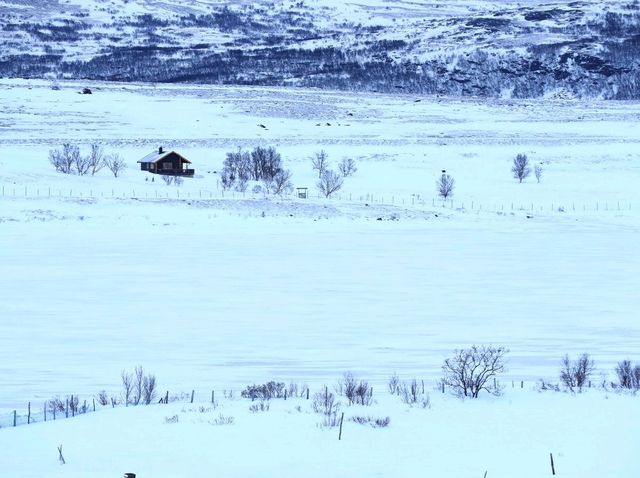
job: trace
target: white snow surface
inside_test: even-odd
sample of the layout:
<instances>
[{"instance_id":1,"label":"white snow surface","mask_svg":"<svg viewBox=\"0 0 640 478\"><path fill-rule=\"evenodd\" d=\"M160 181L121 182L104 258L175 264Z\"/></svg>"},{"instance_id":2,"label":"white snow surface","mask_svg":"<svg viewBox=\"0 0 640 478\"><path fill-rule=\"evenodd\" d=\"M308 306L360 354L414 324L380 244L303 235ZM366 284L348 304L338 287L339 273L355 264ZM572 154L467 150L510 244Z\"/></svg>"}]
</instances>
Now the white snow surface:
<instances>
[{"instance_id":1,"label":"white snow surface","mask_svg":"<svg viewBox=\"0 0 640 478\"><path fill-rule=\"evenodd\" d=\"M614 364L623 359L638 360L640 181L637 102L580 102L564 100L483 102L472 100L261 88L61 83L59 92L44 81L1 80L0 85L0 403L0 469L9 476L120 476L128 470L144 477L209 475L240 476L413 476L418 469L439 476L548 476L551 452L563 477L637 476L640 469L634 452L639 444L637 397L598 390L579 395L533 391L537 379L556 381L560 356L590 352L598 368L593 384L614 379ZM273 401L268 412L252 414L238 392L249 384L272 380L310 383L313 392L334 384L346 370L373 383L377 404L371 409L343 406L347 419L354 415L390 416L389 428L374 429L349 422L339 443L336 429L320 429L307 401ZM72 393L89 400L101 390L120 394L119 373L140 364L158 377L160 389L177 393L197 390L196 402L110 410L62 421L7 428L10 411ZM509 347L505 397L462 401L434 391L442 362L453 350L476 342ZM258 145L277 147L297 187L310 187L310 199L221 192L217 178L226 152ZM93 177L55 174L46 155L64 142L77 142L85 153L92 141L124 156L129 168L117 179L104 169ZM161 145L191 159L197 175L175 188L140 170L135 162ZM325 148L334 167L342 157L355 158L359 169L335 198L319 199L309 157ZM395 371L403 378L423 378L433 398L430 410L410 408L385 392L387 378ZM540 185L532 175L520 184L510 176L510 163L519 152L544 168ZM435 182L444 168L457 180L453 203L435 199ZM237 396L208 411L209 392L234 389ZM212 426L219 413L236 418L232 425ZM58 465L56 446L63 442L67 465ZM93 95L77 94L83 86L92 86ZM524 380L524 390L509 386Z\"/></svg>"}]
</instances>

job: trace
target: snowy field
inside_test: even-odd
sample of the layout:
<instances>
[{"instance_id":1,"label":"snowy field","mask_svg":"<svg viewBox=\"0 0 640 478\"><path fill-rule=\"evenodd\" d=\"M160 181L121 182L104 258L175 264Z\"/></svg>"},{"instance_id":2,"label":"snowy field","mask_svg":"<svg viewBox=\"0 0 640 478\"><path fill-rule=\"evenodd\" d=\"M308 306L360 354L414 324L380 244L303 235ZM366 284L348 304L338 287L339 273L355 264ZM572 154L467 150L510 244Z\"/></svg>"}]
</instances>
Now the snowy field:
<instances>
[{"instance_id":1,"label":"snowy field","mask_svg":"<svg viewBox=\"0 0 640 478\"><path fill-rule=\"evenodd\" d=\"M103 389L118 395L120 370L140 364L158 377L160 390L187 391L234 390L270 380L304 382L316 388L334 383L348 370L383 390L390 374L425 380L434 397L432 410L413 410L380 392L375 410L356 413L391 416L390 428L375 430L353 424L349 443L336 441L332 430L319 429L306 404L278 403L263 415L247 413L248 403L232 400L211 412L181 412L185 404L104 412L71 420L0 431L0 459L17 476L117 476L144 462L140 476L188 476L216 471L222 476L253 476L262 462L267 476L410 476L422 468L441 476L499 476L548 476L548 452L567 454L563 476L638 476L638 460L616 460L616 445L629 457L639 443L637 398L593 391L583 396L532 392L536 379L557 380L560 356L588 352L596 359L596 381L613 378L615 364L626 357L637 361L640 342L639 308L640 141L638 104L613 102L508 101L489 104L466 100L251 88L92 84L93 95L78 95L83 84L63 83L57 92L46 82L0 81L0 273L0 425L5 426L11 410L72 393L88 400ZM474 343L493 343L509 347L507 382L525 380L525 388L481 403L461 402L433 391L443 361L453 350ZM275 145L298 186L314 192L307 200L221 192L217 174L227 151ZM64 142L77 142L85 153L92 141L124 156L129 168L117 179L104 170L93 178L55 174L46 155ZM179 187L167 185L138 170L136 161L161 145L191 159L197 175ZM334 167L342 157L355 158L358 170L335 199L318 199L309 157L325 148ZM520 185L510 174L511 160L520 152L544 168L540 184L531 176ZM435 199L435 182L444 168L457 180L452 204ZM456 457L450 449L477 424L482 445L464 444L468 457ZM220 413L236 415L236 424L216 428L208 423ZM69 465L58 468L55 446L64 441ZM105 432L87 444L86 435L97 428ZM139 453L161 455L157 460L138 460ZM573 424L581 416L589 416L583 430ZM176 413L182 417L177 425L164 422ZM600 448L594 437L611 446Z\"/></svg>"}]
</instances>

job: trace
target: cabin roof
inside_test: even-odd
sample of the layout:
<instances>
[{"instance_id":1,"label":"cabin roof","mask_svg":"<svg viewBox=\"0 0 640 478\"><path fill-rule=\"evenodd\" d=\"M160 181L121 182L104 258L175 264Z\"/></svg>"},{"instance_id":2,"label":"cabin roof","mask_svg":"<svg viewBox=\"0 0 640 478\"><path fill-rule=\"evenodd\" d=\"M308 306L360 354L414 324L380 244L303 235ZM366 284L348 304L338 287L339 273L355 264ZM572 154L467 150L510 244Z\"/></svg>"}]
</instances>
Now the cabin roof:
<instances>
[{"instance_id":1,"label":"cabin roof","mask_svg":"<svg viewBox=\"0 0 640 478\"><path fill-rule=\"evenodd\" d=\"M165 151L161 153L155 151L149 154L140 160L136 162L141 163L156 163L160 161L171 154L175 154L181 158L185 163L191 164L191 161L190 161L174 151Z\"/></svg>"}]
</instances>

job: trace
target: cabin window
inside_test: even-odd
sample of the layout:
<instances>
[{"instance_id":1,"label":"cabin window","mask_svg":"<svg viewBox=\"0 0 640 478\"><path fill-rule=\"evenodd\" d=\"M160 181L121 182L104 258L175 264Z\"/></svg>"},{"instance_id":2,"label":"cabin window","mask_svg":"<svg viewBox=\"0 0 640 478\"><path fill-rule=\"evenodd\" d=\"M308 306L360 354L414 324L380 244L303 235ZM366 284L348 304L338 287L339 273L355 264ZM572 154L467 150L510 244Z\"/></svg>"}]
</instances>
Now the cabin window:
<instances>
[{"instance_id":1,"label":"cabin window","mask_svg":"<svg viewBox=\"0 0 640 478\"><path fill-rule=\"evenodd\" d=\"M165 162L162 164L162 168L165 170L168 170L173 169L173 166L171 162Z\"/></svg>"}]
</instances>

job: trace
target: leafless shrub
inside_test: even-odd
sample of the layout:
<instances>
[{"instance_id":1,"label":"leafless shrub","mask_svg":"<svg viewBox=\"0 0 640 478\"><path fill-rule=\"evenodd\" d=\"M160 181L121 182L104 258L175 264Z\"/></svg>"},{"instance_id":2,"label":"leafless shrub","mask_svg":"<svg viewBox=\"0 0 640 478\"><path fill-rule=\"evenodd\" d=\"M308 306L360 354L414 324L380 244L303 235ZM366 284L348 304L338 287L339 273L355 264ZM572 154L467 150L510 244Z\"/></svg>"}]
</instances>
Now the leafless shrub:
<instances>
[{"instance_id":1,"label":"leafless shrub","mask_svg":"<svg viewBox=\"0 0 640 478\"><path fill-rule=\"evenodd\" d=\"M299 387L298 383L292 382L291 381L287 389L288 395L290 397L297 397L299 392Z\"/></svg>"},{"instance_id":2,"label":"leafless shrub","mask_svg":"<svg viewBox=\"0 0 640 478\"><path fill-rule=\"evenodd\" d=\"M54 397L47 402L47 406L48 410L52 413L57 412L64 412L66 408L66 402L59 397Z\"/></svg>"},{"instance_id":3,"label":"leafless shrub","mask_svg":"<svg viewBox=\"0 0 640 478\"><path fill-rule=\"evenodd\" d=\"M75 166L77 174L81 176L88 174L91 169L90 158L89 156L78 155L75 160Z\"/></svg>"},{"instance_id":4,"label":"leafless shrub","mask_svg":"<svg viewBox=\"0 0 640 478\"><path fill-rule=\"evenodd\" d=\"M80 156L80 151L78 146L67 143L63 144L62 150L49 150L49 160L57 172L68 174L73 174L75 164Z\"/></svg>"},{"instance_id":5,"label":"leafless shrub","mask_svg":"<svg viewBox=\"0 0 640 478\"><path fill-rule=\"evenodd\" d=\"M395 373L389 378L387 385L389 393L393 395L399 395L400 393L400 380L399 376Z\"/></svg>"},{"instance_id":6,"label":"leafless shrub","mask_svg":"<svg viewBox=\"0 0 640 478\"><path fill-rule=\"evenodd\" d=\"M567 354L561 359L560 381L573 392L577 388L579 392L587 384L595 368L594 362L587 353L583 353L577 360L572 361Z\"/></svg>"},{"instance_id":7,"label":"leafless shrub","mask_svg":"<svg viewBox=\"0 0 640 478\"><path fill-rule=\"evenodd\" d=\"M437 182L436 180L436 186L439 197L446 199L452 197L455 184L455 180L448 174L443 173Z\"/></svg>"},{"instance_id":8,"label":"leafless shrub","mask_svg":"<svg viewBox=\"0 0 640 478\"><path fill-rule=\"evenodd\" d=\"M178 423L179 421L179 417L177 414L170 417L165 417L165 423L168 424Z\"/></svg>"},{"instance_id":9,"label":"leafless shrub","mask_svg":"<svg viewBox=\"0 0 640 478\"><path fill-rule=\"evenodd\" d=\"M338 169L340 173L343 177L347 177L352 175L356 173L357 169L356 164L354 160L350 158L343 158L338 165Z\"/></svg>"},{"instance_id":10,"label":"leafless shrub","mask_svg":"<svg viewBox=\"0 0 640 478\"><path fill-rule=\"evenodd\" d=\"M534 166L534 173L538 184L539 182L540 184L542 173L542 166L538 164Z\"/></svg>"},{"instance_id":11,"label":"leafless shrub","mask_svg":"<svg viewBox=\"0 0 640 478\"><path fill-rule=\"evenodd\" d=\"M111 172L116 178L126 169L126 164L123 158L119 154L116 153L109 155L104 158L104 164Z\"/></svg>"},{"instance_id":12,"label":"leafless shrub","mask_svg":"<svg viewBox=\"0 0 640 478\"><path fill-rule=\"evenodd\" d=\"M212 425L218 426L223 425L230 425L234 423L234 417L229 416L225 416L221 413L217 418L212 421L207 422Z\"/></svg>"},{"instance_id":13,"label":"leafless shrub","mask_svg":"<svg viewBox=\"0 0 640 478\"><path fill-rule=\"evenodd\" d=\"M122 384L123 390L123 395L125 406L132 402L131 401L132 396L134 389L134 379L133 374L127 372L123 369L120 376Z\"/></svg>"},{"instance_id":14,"label":"leafless shrub","mask_svg":"<svg viewBox=\"0 0 640 478\"><path fill-rule=\"evenodd\" d=\"M143 377L142 400L147 406L156 399L157 387L156 379L155 375L150 374Z\"/></svg>"},{"instance_id":15,"label":"leafless shrub","mask_svg":"<svg viewBox=\"0 0 640 478\"><path fill-rule=\"evenodd\" d=\"M327 153L323 150L322 150L314 154L312 158L312 166L313 170L318 170L318 178L321 179L324 173L328 168L328 157Z\"/></svg>"},{"instance_id":16,"label":"leafless shrub","mask_svg":"<svg viewBox=\"0 0 640 478\"><path fill-rule=\"evenodd\" d=\"M291 181L292 173L288 170L280 170L271 178L267 178L263 180L265 189L275 195L280 195L290 193L293 189L293 185Z\"/></svg>"},{"instance_id":17,"label":"leafless shrub","mask_svg":"<svg viewBox=\"0 0 640 478\"><path fill-rule=\"evenodd\" d=\"M318 392L313 395L312 408L316 413L320 413L324 415L330 415L335 414L339 411L340 404L336 397L333 393L329 392L326 386L324 392Z\"/></svg>"},{"instance_id":18,"label":"leafless shrub","mask_svg":"<svg viewBox=\"0 0 640 478\"><path fill-rule=\"evenodd\" d=\"M492 379L505 370L504 357L508 350L504 347L487 346L483 345L479 346L474 345L467 349L456 350L453 357L447 358L444 362L442 367L444 374L442 382L452 390L455 395L476 398L482 390L494 395L499 395L500 389Z\"/></svg>"},{"instance_id":19,"label":"leafless shrub","mask_svg":"<svg viewBox=\"0 0 640 478\"><path fill-rule=\"evenodd\" d=\"M90 151L87 157L89 166L89 170L92 176L98 172L105 166L104 159L104 153L102 148L98 144L94 143L90 145Z\"/></svg>"},{"instance_id":20,"label":"leafless shrub","mask_svg":"<svg viewBox=\"0 0 640 478\"><path fill-rule=\"evenodd\" d=\"M402 400L405 404L413 405L419 401L421 394L421 389L416 380L414 379L409 383L403 382L400 387L400 396Z\"/></svg>"},{"instance_id":21,"label":"leafless shrub","mask_svg":"<svg viewBox=\"0 0 640 478\"><path fill-rule=\"evenodd\" d=\"M556 391L560 391L560 389L559 385L548 382L542 379L541 378L537 385L536 389L539 391L549 391L547 390Z\"/></svg>"},{"instance_id":22,"label":"leafless shrub","mask_svg":"<svg viewBox=\"0 0 640 478\"><path fill-rule=\"evenodd\" d=\"M270 407L269 402L261 401L258 403L250 405L249 410L251 413L255 413L269 411Z\"/></svg>"},{"instance_id":23,"label":"leafless shrub","mask_svg":"<svg viewBox=\"0 0 640 478\"><path fill-rule=\"evenodd\" d=\"M368 416L354 416L349 419L353 422L362 425L369 425L374 428L386 428L390 423L390 417L382 417L376 418Z\"/></svg>"},{"instance_id":24,"label":"leafless shrub","mask_svg":"<svg viewBox=\"0 0 640 478\"><path fill-rule=\"evenodd\" d=\"M220 183L223 189L223 191L229 190L233 186L235 181L235 177L233 173L231 171L227 170L223 170L220 174Z\"/></svg>"},{"instance_id":25,"label":"leafless shrub","mask_svg":"<svg viewBox=\"0 0 640 478\"><path fill-rule=\"evenodd\" d=\"M348 372L344 374L343 379L338 385L338 393L345 396L349 402L349 405L358 404L367 406L372 404L372 390L366 381L357 381L351 373Z\"/></svg>"},{"instance_id":26,"label":"leafless shrub","mask_svg":"<svg viewBox=\"0 0 640 478\"><path fill-rule=\"evenodd\" d=\"M619 362L616 368L616 373L618 377L620 387L627 389L640 390L640 365L633 366L632 362L629 360L624 360Z\"/></svg>"},{"instance_id":27,"label":"leafless shrub","mask_svg":"<svg viewBox=\"0 0 640 478\"><path fill-rule=\"evenodd\" d=\"M519 154L513 159L513 164L511 169L514 176L514 178L518 179L520 183L530 174L531 170L529 166L529 161L526 154Z\"/></svg>"},{"instance_id":28,"label":"leafless shrub","mask_svg":"<svg viewBox=\"0 0 640 478\"><path fill-rule=\"evenodd\" d=\"M109 398L105 390L103 390L98 393L97 397L96 397L99 404L103 406L107 406L110 402Z\"/></svg>"},{"instance_id":29,"label":"leafless shrub","mask_svg":"<svg viewBox=\"0 0 640 478\"><path fill-rule=\"evenodd\" d=\"M241 396L244 398L250 398L253 400L257 399L264 400L269 400L273 398L284 398L285 383L271 381L261 385L251 385L241 392Z\"/></svg>"},{"instance_id":30,"label":"leafless shrub","mask_svg":"<svg viewBox=\"0 0 640 478\"><path fill-rule=\"evenodd\" d=\"M324 170L319 180L316 184L316 186L321 193L327 198L331 197L331 195L341 189L344 181L342 176L338 174L331 170Z\"/></svg>"}]
</instances>

